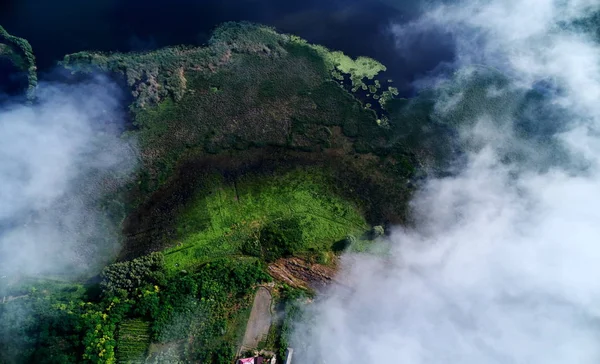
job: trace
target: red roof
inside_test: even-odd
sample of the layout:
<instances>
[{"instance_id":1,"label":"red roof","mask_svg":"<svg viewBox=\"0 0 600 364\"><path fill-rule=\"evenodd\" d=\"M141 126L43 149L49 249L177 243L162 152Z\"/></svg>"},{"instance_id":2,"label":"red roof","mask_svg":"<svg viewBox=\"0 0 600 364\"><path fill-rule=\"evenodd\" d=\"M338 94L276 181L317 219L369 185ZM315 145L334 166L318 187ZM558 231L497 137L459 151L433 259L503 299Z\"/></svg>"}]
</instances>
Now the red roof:
<instances>
[{"instance_id":1,"label":"red roof","mask_svg":"<svg viewBox=\"0 0 600 364\"><path fill-rule=\"evenodd\" d=\"M252 357L253 358L248 358L240 359L238 360L238 364L254 364L254 358Z\"/></svg>"}]
</instances>

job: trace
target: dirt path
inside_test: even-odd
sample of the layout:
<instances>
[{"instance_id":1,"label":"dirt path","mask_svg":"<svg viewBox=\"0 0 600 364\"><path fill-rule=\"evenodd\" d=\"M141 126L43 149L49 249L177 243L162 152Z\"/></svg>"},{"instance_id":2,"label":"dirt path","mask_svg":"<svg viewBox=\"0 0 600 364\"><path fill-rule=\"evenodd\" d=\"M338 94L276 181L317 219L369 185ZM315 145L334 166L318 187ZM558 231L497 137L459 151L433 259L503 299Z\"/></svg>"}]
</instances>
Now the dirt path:
<instances>
[{"instance_id":1,"label":"dirt path","mask_svg":"<svg viewBox=\"0 0 600 364\"><path fill-rule=\"evenodd\" d=\"M241 351L254 349L258 346L259 342L265 339L268 334L272 319L271 307L272 297L269 291L264 287L259 287L255 296L249 320L247 324L242 346Z\"/></svg>"}]
</instances>

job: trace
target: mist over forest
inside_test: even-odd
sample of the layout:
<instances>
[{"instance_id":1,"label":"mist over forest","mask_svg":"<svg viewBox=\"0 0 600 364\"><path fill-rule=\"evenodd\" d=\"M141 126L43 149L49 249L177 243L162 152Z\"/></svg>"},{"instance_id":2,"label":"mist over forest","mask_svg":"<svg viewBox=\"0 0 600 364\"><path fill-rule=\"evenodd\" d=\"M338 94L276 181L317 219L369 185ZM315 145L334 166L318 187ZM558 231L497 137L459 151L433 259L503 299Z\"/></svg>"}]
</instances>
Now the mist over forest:
<instances>
[{"instance_id":1,"label":"mist over forest","mask_svg":"<svg viewBox=\"0 0 600 364\"><path fill-rule=\"evenodd\" d=\"M597 280L600 188L600 4L592 0L334 1L330 2L214 1L79 2L26 0L0 3L0 299L0 363L233 363L242 358L291 360L295 363L389 362L420 364L449 363L597 363L600 359L600 284Z\"/></svg>"},{"instance_id":2,"label":"mist over forest","mask_svg":"<svg viewBox=\"0 0 600 364\"><path fill-rule=\"evenodd\" d=\"M2 184L0 195L0 219L2 228L0 232L0 272L3 276L16 274L33 275L77 275L95 269L115 257L120 247L119 219L123 219L120 206L112 206L105 196L113 192L127 180L136 163L135 140L121 140L118 134L122 128L124 116L119 103L121 98L119 88L106 79L98 78L79 84L71 85L44 83L38 86L36 104L28 105L6 103L0 112L0 177Z\"/></svg>"},{"instance_id":3,"label":"mist over forest","mask_svg":"<svg viewBox=\"0 0 600 364\"><path fill-rule=\"evenodd\" d=\"M346 287L333 288L305 313L306 321L297 324L296 345L305 348L303 361L321 360L327 362L397 360L401 362L422 363L466 362L471 363L593 363L598 361L599 286L594 278L600 252L597 240L598 155L597 123L600 119L600 46L597 42L597 26L587 16L598 12L598 4L592 1L557 2L540 0L508 1L465 1L425 6L419 20L390 26L400 47L419 34L440 28L451 33L455 49L454 75L437 75L419 82L429 88L434 84L438 91L435 107L436 116L450 123L463 119L459 139L466 148L466 159L452 176L428 179L411 201L416 226L395 228L376 250L389 251L382 256L346 254L340 278ZM482 82L476 95L467 85ZM488 82L501 71L503 80Z\"/></svg>"}]
</instances>

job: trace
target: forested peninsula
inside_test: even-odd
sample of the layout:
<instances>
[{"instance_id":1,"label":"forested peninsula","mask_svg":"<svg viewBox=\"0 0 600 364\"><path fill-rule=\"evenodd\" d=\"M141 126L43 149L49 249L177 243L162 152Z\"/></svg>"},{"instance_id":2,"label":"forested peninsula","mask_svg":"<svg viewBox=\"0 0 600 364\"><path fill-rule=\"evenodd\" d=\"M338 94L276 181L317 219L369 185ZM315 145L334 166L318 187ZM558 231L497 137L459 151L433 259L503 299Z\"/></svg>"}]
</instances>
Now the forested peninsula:
<instances>
[{"instance_id":1,"label":"forested peninsula","mask_svg":"<svg viewBox=\"0 0 600 364\"><path fill-rule=\"evenodd\" d=\"M7 277L0 285L0 362L73 363L141 363L176 362L231 363L238 357L260 350L265 355L285 356L292 321L310 296L333 281L340 253L344 251L364 251L393 224L410 224L407 204L416 185L427 174L441 173L445 163L457 154L454 123L432 117L433 100L425 93L417 99L402 99L385 73L387 67L372 58L354 58L267 27L248 23L226 23L216 29L207 45L201 47L179 46L140 53L103 53L88 51L66 55L58 67L75 79L86 80L102 76L119 85L125 96L129 121L121 135L135 150L138 165L133 177L105 176L103 182L111 188L97 203L122 233L119 254L106 250L104 258L112 264L83 276ZM0 27L0 55L9 57L20 69L29 71L28 93L33 99L36 82L33 52L27 42L11 37ZM267 288L272 312L271 323L258 343L248 344L247 323L252 315L255 291Z\"/></svg>"}]
</instances>

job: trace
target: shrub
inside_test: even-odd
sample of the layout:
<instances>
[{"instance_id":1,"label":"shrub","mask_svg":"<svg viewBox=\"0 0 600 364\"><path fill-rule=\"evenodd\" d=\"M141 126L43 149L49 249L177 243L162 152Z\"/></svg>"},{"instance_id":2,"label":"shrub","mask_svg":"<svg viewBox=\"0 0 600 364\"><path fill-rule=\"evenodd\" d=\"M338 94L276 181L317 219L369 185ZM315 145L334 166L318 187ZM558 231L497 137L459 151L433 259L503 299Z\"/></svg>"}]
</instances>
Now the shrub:
<instances>
[{"instance_id":1,"label":"shrub","mask_svg":"<svg viewBox=\"0 0 600 364\"><path fill-rule=\"evenodd\" d=\"M380 225L377 225L372 228L369 235L370 235L370 239L373 240L384 235L385 235L385 230L384 226Z\"/></svg>"},{"instance_id":2,"label":"shrub","mask_svg":"<svg viewBox=\"0 0 600 364\"><path fill-rule=\"evenodd\" d=\"M212 355L212 363L219 364L230 364L235 354L235 349L231 343L223 342L216 348Z\"/></svg>"},{"instance_id":3,"label":"shrub","mask_svg":"<svg viewBox=\"0 0 600 364\"><path fill-rule=\"evenodd\" d=\"M303 244L303 233L299 218L286 218L272 221L261 228L257 239L251 239L243 246L242 250L246 254L262 258L268 262L274 261L282 257L291 256L301 251Z\"/></svg>"},{"instance_id":4,"label":"shrub","mask_svg":"<svg viewBox=\"0 0 600 364\"><path fill-rule=\"evenodd\" d=\"M130 261L113 264L105 268L102 273L102 279L101 286L105 295L109 297L114 296L118 294L125 295L132 293L138 289L148 285L163 285L165 280L164 275L164 256L160 253L153 253Z\"/></svg>"}]
</instances>

